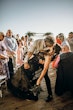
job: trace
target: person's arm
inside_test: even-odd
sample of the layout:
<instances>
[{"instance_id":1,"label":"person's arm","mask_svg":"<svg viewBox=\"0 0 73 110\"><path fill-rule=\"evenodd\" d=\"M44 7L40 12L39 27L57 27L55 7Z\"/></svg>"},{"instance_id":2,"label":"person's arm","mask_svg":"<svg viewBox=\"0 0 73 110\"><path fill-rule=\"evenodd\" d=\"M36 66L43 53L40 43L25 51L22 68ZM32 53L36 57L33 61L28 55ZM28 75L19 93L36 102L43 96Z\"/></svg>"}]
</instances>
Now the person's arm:
<instances>
[{"instance_id":1,"label":"person's arm","mask_svg":"<svg viewBox=\"0 0 73 110\"><path fill-rule=\"evenodd\" d=\"M2 54L0 54L0 59L7 59L8 57Z\"/></svg>"},{"instance_id":2,"label":"person's arm","mask_svg":"<svg viewBox=\"0 0 73 110\"><path fill-rule=\"evenodd\" d=\"M33 45L33 47L32 45L24 59L24 67L25 69L29 69L30 67L28 63L29 57L30 59L33 54L35 50L36 46L36 40Z\"/></svg>"},{"instance_id":3,"label":"person's arm","mask_svg":"<svg viewBox=\"0 0 73 110\"><path fill-rule=\"evenodd\" d=\"M14 39L15 46L14 51L16 51L18 47L18 45L16 39L14 37L13 41Z\"/></svg>"},{"instance_id":4,"label":"person's arm","mask_svg":"<svg viewBox=\"0 0 73 110\"><path fill-rule=\"evenodd\" d=\"M58 64L60 60L60 55L56 56L56 57L52 63L52 66L53 68L57 68L58 66Z\"/></svg>"},{"instance_id":5,"label":"person's arm","mask_svg":"<svg viewBox=\"0 0 73 110\"><path fill-rule=\"evenodd\" d=\"M28 63L29 58L34 54L32 52L28 52L24 60L24 69L29 69L30 67L30 65Z\"/></svg>"},{"instance_id":6,"label":"person's arm","mask_svg":"<svg viewBox=\"0 0 73 110\"><path fill-rule=\"evenodd\" d=\"M41 81L45 75L49 67L49 65L51 61L51 56L45 56L44 68L43 69L40 76L37 81L36 85L38 85L42 82Z\"/></svg>"}]
</instances>

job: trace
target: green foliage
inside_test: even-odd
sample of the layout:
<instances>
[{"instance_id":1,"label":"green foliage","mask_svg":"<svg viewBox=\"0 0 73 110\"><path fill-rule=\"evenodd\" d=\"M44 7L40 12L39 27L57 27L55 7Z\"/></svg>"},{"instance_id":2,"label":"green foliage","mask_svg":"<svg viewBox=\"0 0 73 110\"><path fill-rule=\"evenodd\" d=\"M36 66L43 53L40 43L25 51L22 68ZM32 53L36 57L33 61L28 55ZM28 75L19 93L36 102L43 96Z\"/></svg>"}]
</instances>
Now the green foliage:
<instances>
[{"instance_id":1,"label":"green foliage","mask_svg":"<svg viewBox=\"0 0 73 110\"><path fill-rule=\"evenodd\" d=\"M51 32L47 32L42 36L47 36L53 34Z\"/></svg>"},{"instance_id":2,"label":"green foliage","mask_svg":"<svg viewBox=\"0 0 73 110\"><path fill-rule=\"evenodd\" d=\"M33 32L27 32L26 35L28 35L30 38L30 36L34 36L36 34Z\"/></svg>"}]
</instances>

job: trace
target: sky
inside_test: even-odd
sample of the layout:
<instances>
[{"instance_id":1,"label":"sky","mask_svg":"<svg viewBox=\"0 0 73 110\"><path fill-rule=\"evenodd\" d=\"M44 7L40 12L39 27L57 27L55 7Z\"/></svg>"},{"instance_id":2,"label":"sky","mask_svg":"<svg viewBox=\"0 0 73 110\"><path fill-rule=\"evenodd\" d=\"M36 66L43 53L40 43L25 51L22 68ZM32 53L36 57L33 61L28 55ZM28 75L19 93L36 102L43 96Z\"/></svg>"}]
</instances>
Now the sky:
<instances>
[{"instance_id":1,"label":"sky","mask_svg":"<svg viewBox=\"0 0 73 110\"><path fill-rule=\"evenodd\" d=\"M0 0L0 33L1 31L5 33L6 33L7 30L10 29L12 30L13 34L19 34L21 36L30 31L31 32L41 33L52 32L54 35L55 36L60 33L64 33L67 38L69 32L73 31L73 0Z\"/></svg>"}]
</instances>

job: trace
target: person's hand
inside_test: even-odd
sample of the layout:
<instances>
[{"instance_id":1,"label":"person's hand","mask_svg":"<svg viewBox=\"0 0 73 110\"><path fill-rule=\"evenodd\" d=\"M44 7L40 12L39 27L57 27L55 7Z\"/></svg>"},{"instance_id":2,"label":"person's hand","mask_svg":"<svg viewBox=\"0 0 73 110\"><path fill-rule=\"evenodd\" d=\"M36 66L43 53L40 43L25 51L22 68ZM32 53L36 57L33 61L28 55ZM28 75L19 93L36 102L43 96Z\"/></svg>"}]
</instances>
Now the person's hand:
<instances>
[{"instance_id":1,"label":"person's hand","mask_svg":"<svg viewBox=\"0 0 73 110\"><path fill-rule=\"evenodd\" d=\"M13 51L10 53L14 56L17 54L15 53L17 52Z\"/></svg>"},{"instance_id":2,"label":"person's hand","mask_svg":"<svg viewBox=\"0 0 73 110\"><path fill-rule=\"evenodd\" d=\"M9 57L11 57L16 56L16 52L15 51L11 51L7 50L6 51Z\"/></svg>"},{"instance_id":3,"label":"person's hand","mask_svg":"<svg viewBox=\"0 0 73 110\"><path fill-rule=\"evenodd\" d=\"M31 66L27 63L24 63L24 69L29 69L30 67Z\"/></svg>"},{"instance_id":4,"label":"person's hand","mask_svg":"<svg viewBox=\"0 0 73 110\"><path fill-rule=\"evenodd\" d=\"M38 77L36 84L36 85L40 85L41 81Z\"/></svg>"},{"instance_id":5,"label":"person's hand","mask_svg":"<svg viewBox=\"0 0 73 110\"><path fill-rule=\"evenodd\" d=\"M42 64L44 64L44 60L40 59L39 58L39 63Z\"/></svg>"},{"instance_id":6,"label":"person's hand","mask_svg":"<svg viewBox=\"0 0 73 110\"><path fill-rule=\"evenodd\" d=\"M2 60L8 59L8 57L2 54L0 54L0 59L4 59Z\"/></svg>"}]
</instances>

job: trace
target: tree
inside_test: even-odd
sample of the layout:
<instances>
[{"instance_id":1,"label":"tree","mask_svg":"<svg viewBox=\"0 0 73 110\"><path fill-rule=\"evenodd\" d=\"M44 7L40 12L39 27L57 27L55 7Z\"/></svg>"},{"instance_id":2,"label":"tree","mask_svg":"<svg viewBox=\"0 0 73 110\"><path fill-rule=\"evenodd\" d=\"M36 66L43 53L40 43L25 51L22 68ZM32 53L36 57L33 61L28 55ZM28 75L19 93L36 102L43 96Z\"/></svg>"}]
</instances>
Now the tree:
<instances>
[{"instance_id":1,"label":"tree","mask_svg":"<svg viewBox=\"0 0 73 110\"><path fill-rule=\"evenodd\" d=\"M25 34L29 36L27 37L33 36L36 34L33 32L28 32Z\"/></svg>"},{"instance_id":2,"label":"tree","mask_svg":"<svg viewBox=\"0 0 73 110\"><path fill-rule=\"evenodd\" d=\"M54 34L50 32L46 32L43 36L53 35Z\"/></svg>"}]
</instances>

